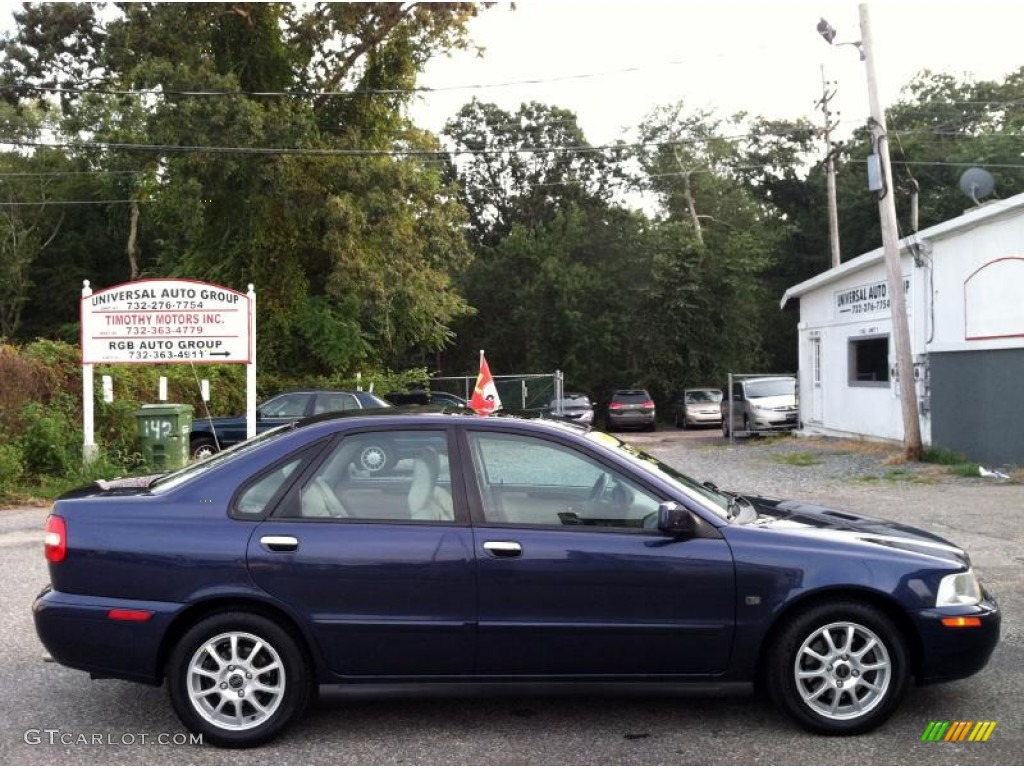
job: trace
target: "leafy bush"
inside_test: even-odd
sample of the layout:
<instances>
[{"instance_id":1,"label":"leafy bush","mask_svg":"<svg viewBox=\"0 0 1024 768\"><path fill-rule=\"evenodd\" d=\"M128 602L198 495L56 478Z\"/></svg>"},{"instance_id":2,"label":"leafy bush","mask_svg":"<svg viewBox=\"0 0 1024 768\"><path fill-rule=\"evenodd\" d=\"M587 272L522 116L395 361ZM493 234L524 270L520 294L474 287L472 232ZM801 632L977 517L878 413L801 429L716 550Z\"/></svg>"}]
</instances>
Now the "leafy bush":
<instances>
[{"instance_id":1,"label":"leafy bush","mask_svg":"<svg viewBox=\"0 0 1024 768\"><path fill-rule=\"evenodd\" d=\"M18 445L8 441L0 433L0 497L8 495L17 484L23 473L22 453Z\"/></svg>"},{"instance_id":2,"label":"leafy bush","mask_svg":"<svg viewBox=\"0 0 1024 768\"><path fill-rule=\"evenodd\" d=\"M80 465L82 437L81 429L76 427L69 413L75 409L70 396L64 395L54 399L48 407L36 402L29 402L22 408L21 419L24 426L19 441L25 469L31 475L66 475Z\"/></svg>"}]
</instances>

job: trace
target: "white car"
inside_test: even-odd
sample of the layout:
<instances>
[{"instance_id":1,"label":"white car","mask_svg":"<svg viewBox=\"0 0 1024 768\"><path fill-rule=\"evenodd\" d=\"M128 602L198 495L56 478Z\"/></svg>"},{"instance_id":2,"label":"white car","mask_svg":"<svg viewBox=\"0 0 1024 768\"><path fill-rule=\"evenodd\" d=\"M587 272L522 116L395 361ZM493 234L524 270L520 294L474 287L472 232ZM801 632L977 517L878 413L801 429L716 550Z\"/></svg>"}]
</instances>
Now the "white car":
<instances>
[{"instance_id":1,"label":"white car","mask_svg":"<svg viewBox=\"0 0 1024 768\"><path fill-rule=\"evenodd\" d=\"M728 437L731 430L737 433L758 434L763 432L794 431L798 425L798 411L796 391L796 379L791 376L775 376L733 380L731 397L728 392L721 404L723 436Z\"/></svg>"},{"instance_id":2,"label":"white car","mask_svg":"<svg viewBox=\"0 0 1024 768\"><path fill-rule=\"evenodd\" d=\"M553 399L550 403L549 407L551 415L579 424L592 425L594 417L594 410L592 402L587 395L580 393L565 393L561 399Z\"/></svg>"}]
</instances>

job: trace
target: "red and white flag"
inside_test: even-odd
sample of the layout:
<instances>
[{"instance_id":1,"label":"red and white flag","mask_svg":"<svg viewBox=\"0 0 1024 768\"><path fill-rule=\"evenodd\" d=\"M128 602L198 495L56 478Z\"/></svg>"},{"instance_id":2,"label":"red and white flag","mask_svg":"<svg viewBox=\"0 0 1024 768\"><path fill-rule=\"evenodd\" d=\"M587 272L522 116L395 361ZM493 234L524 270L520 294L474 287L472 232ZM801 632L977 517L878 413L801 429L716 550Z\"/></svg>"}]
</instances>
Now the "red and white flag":
<instances>
[{"instance_id":1,"label":"red and white flag","mask_svg":"<svg viewBox=\"0 0 1024 768\"><path fill-rule=\"evenodd\" d=\"M481 415L488 415L494 411L499 410L502 406L495 384L490 371L482 349L480 355L480 368L473 394L469 402L469 407Z\"/></svg>"}]
</instances>

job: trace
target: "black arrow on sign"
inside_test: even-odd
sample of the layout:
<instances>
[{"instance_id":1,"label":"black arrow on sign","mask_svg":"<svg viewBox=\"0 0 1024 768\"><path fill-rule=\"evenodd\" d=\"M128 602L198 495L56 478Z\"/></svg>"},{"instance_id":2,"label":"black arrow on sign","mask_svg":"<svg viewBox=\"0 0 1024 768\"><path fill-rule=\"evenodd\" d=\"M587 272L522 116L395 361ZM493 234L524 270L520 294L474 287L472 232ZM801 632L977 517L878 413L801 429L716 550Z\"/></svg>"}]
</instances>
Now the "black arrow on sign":
<instances>
[{"instance_id":1,"label":"black arrow on sign","mask_svg":"<svg viewBox=\"0 0 1024 768\"><path fill-rule=\"evenodd\" d=\"M210 356L222 356L226 357L231 355L230 354L227 350L223 352L212 352L211 351Z\"/></svg>"}]
</instances>

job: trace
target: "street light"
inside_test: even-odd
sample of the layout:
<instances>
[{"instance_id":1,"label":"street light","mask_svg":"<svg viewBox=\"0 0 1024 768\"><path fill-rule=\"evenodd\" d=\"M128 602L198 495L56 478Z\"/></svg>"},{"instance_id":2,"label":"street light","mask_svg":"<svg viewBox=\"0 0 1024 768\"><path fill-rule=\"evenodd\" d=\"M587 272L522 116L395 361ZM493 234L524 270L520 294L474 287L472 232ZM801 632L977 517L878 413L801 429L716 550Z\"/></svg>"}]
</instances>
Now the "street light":
<instances>
[{"instance_id":1,"label":"street light","mask_svg":"<svg viewBox=\"0 0 1024 768\"><path fill-rule=\"evenodd\" d=\"M879 209L888 292L890 300L892 329L895 341L897 371L903 419L905 457L911 460L918 460L922 452L922 442L908 320L900 255L899 237L886 123L878 92L876 72L872 55L870 22L868 7L863 2L859 7L861 40L854 43L834 43L836 32L823 17L817 25L818 33L831 45L852 45L858 48L861 60L865 62L871 117L871 127L885 183L879 196Z\"/></svg>"},{"instance_id":2,"label":"street light","mask_svg":"<svg viewBox=\"0 0 1024 768\"><path fill-rule=\"evenodd\" d=\"M866 57L862 41L834 43L837 32L826 19L821 18L817 26L817 31L829 45L833 45L837 47L847 45L855 47L858 49L860 60L864 61Z\"/></svg>"}]
</instances>

